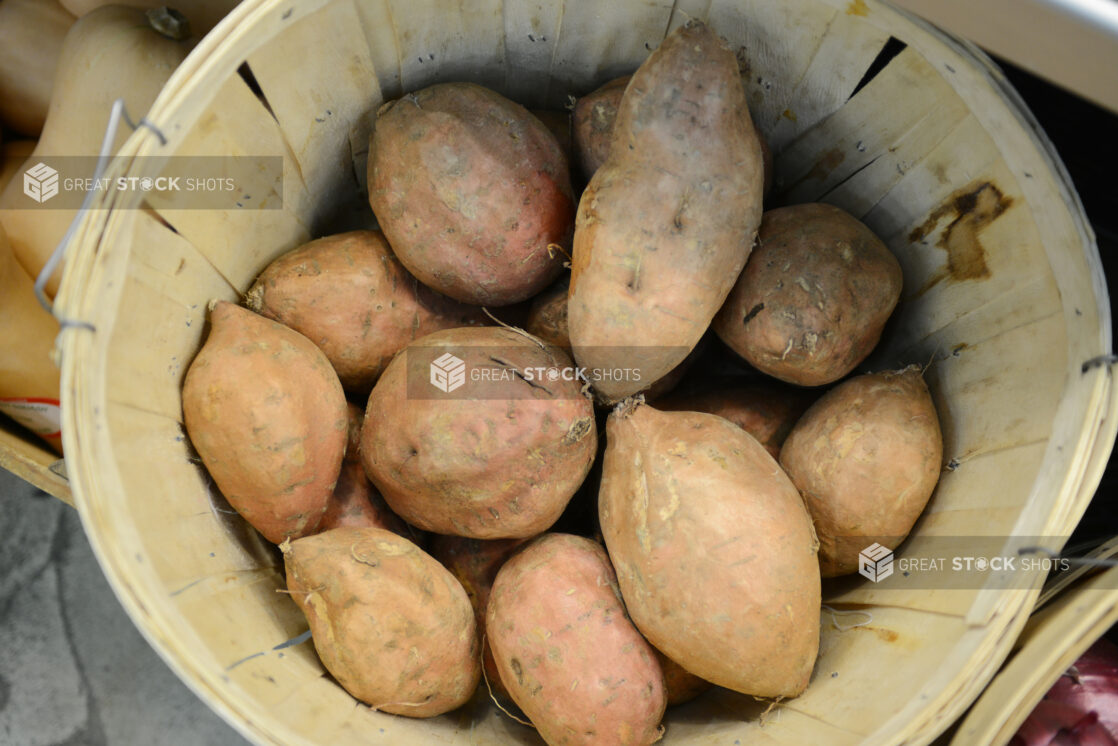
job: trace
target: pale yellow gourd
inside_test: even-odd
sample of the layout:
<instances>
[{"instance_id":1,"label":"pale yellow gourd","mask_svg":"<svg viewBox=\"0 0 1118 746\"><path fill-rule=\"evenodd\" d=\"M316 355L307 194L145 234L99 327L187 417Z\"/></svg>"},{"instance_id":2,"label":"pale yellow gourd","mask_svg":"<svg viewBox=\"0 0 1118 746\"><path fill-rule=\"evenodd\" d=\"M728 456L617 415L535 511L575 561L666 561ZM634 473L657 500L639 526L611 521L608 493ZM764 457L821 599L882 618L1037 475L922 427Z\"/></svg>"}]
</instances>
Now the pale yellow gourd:
<instances>
[{"instance_id":1,"label":"pale yellow gourd","mask_svg":"<svg viewBox=\"0 0 1118 746\"><path fill-rule=\"evenodd\" d=\"M0 146L0 191L1 193L19 169L20 171L34 150L37 144L35 140L6 140Z\"/></svg>"},{"instance_id":2,"label":"pale yellow gourd","mask_svg":"<svg viewBox=\"0 0 1118 746\"><path fill-rule=\"evenodd\" d=\"M38 435L60 453L62 449L59 428L59 404L60 370L51 360L50 353L60 325L39 303L34 294L32 280L15 258L2 226L0 226L0 347L0 413L10 417Z\"/></svg>"},{"instance_id":3,"label":"pale yellow gourd","mask_svg":"<svg viewBox=\"0 0 1118 746\"><path fill-rule=\"evenodd\" d=\"M174 4L175 8L180 11L189 19L195 35L199 37L204 35L235 7L239 4L239 0L177 0ZM147 9L160 7L168 3L158 0L61 0L61 4L71 13L79 18L100 7L111 4L120 4Z\"/></svg>"},{"instance_id":4,"label":"pale yellow gourd","mask_svg":"<svg viewBox=\"0 0 1118 746\"><path fill-rule=\"evenodd\" d=\"M133 120L143 117L168 78L190 50L185 24L159 24L143 9L111 5L94 10L77 21L65 38L46 123L37 145L27 162L30 167L42 156L96 156L99 152L113 102L122 97ZM19 171L0 195L0 222L6 227L14 254L30 275L37 276L75 217L75 209L52 209L46 204L41 206L23 194ZM73 168L60 175L69 178L91 178L93 170L91 163L86 169ZM61 278L61 267L51 277L45 290L53 298ZM130 131L123 125L114 147L119 148Z\"/></svg>"},{"instance_id":5,"label":"pale yellow gourd","mask_svg":"<svg viewBox=\"0 0 1118 746\"><path fill-rule=\"evenodd\" d=\"M8 129L27 136L37 137L44 125L51 97L52 87L64 38L76 19L56 0L1 0L0 5L0 122Z\"/></svg>"}]
</instances>

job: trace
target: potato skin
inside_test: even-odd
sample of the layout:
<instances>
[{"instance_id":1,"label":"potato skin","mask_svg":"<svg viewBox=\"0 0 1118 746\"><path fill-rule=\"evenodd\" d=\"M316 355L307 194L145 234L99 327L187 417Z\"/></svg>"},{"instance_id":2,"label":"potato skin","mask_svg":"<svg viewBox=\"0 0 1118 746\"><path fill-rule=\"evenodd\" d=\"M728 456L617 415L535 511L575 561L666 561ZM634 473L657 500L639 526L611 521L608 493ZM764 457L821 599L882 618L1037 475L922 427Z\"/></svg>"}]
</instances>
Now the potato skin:
<instances>
[{"instance_id":1,"label":"potato skin","mask_svg":"<svg viewBox=\"0 0 1118 746\"><path fill-rule=\"evenodd\" d=\"M853 377L826 393L801 417L782 447L780 462L801 493L812 516L820 543L820 561L823 578L857 572L859 552L875 541L894 550L911 529L933 493L942 468L943 445L938 416L918 365L903 369Z\"/></svg>"},{"instance_id":2,"label":"potato skin","mask_svg":"<svg viewBox=\"0 0 1118 746\"><path fill-rule=\"evenodd\" d=\"M441 329L490 323L479 308L454 301L422 285L397 261L381 231L359 230L319 238L282 255L266 268L246 294L245 305L262 315L290 327L311 339L327 355L347 391L366 395L392 356L414 339Z\"/></svg>"},{"instance_id":3,"label":"potato skin","mask_svg":"<svg viewBox=\"0 0 1118 746\"><path fill-rule=\"evenodd\" d=\"M712 689L714 685L687 671L681 666L654 648L654 652L663 672L665 685L666 702L669 707L685 703Z\"/></svg>"},{"instance_id":4,"label":"potato skin","mask_svg":"<svg viewBox=\"0 0 1118 746\"><path fill-rule=\"evenodd\" d=\"M810 519L795 486L758 442L735 425L719 417L703 413L665 412L628 402L609 415L599 508L602 530L627 609L638 628L655 647L695 675L720 686L760 697L796 696L806 689L818 651L821 592L816 546Z\"/></svg>"},{"instance_id":5,"label":"potato skin","mask_svg":"<svg viewBox=\"0 0 1118 746\"><path fill-rule=\"evenodd\" d=\"M494 583L487 612L487 633L498 669L514 701L531 720L545 741L552 746L650 744L661 738L660 723L666 705L663 676L653 650L628 619L607 554L595 541L567 534L548 534L533 541L503 565Z\"/></svg>"},{"instance_id":6,"label":"potato skin","mask_svg":"<svg viewBox=\"0 0 1118 746\"><path fill-rule=\"evenodd\" d=\"M533 299L523 326L525 330L550 344L560 348L570 355L571 349L567 316L567 307L569 287L569 275L564 273L558 280Z\"/></svg>"},{"instance_id":7,"label":"potato skin","mask_svg":"<svg viewBox=\"0 0 1118 746\"><path fill-rule=\"evenodd\" d=\"M186 373L182 395L184 422L188 435L210 475L231 505L269 541L276 543L315 532L338 479L346 445L346 403L341 384L325 356L310 340L289 328L226 301L218 301L210 311L211 332Z\"/></svg>"},{"instance_id":8,"label":"potato skin","mask_svg":"<svg viewBox=\"0 0 1118 746\"><path fill-rule=\"evenodd\" d=\"M547 286L562 271L562 255L549 255L548 244L569 245L573 226L574 200L566 158L554 136L541 121L519 105L483 87L468 83L436 84L381 107L371 139L368 178L370 204L392 248L404 266L424 284L455 299L474 304L500 306L522 301Z\"/></svg>"},{"instance_id":9,"label":"potato skin","mask_svg":"<svg viewBox=\"0 0 1118 746\"><path fill-rule=\"evenodd\" d=\"M289 593L308 619L316 649L325 667L351 695L379 710L414 717L432 717L459 707L473 695L480 677L477 631L471 606L461 585L443 566L408 540L389 531L373 527L347 527L300 539L283 545Z\"/></svg>"},{"instance_id":10,"label":"potato skin","mask_svg":"<svg viewBox=\"0 0 1118 746\"><path fill-rule=\"evenodd\" d=\"M759 142L751 121L733 52L704 24L693 22L671 33L633 75L620 104L609 158L594 176L583 195L577 212L568 313L572 349L579 365L592 369L639 368L641 379L603 380L594 385L604 401L614 402L645 389L680 364L700 340L746 262L761 217L762 161ZM632 353L631 345L644 346Z\"/></svg>"},{"instance_id":11,"label":"potato skin","mask_svg":"<svg viewBox=\"0 0 1118 746\"><path fill-rule=\"evenodd\" d=\"M579 168L584 179L590 180L594 174L608 158L618 108L623 94L632 76L628 75L611 80L592 92L578 99L573 110L571 119L573 135Z\"/></svg>"},{"instance_id":12,"label":"potato skin","mask_svg":"<svg viewBox=\"0 0 1118 746\"><path fill-rule=\"evenodd\" d=\"M484 327L444 330L418 340L391 362L369 396L362 439L362 456L366 472L395 513L420 529L481 539L526 538L542 532L553 524L588 473L596 451L597 435L593 406L578 380L525 382L513 373L532 369L569 368L574 365L561 351L527 335L502 328ZM463 360L468 371L483 368L508 372L511 382L469 381L451 394L441 395L434 388L423 388L424 397L409 394L409 379L424 387L428 363L448 351Z\"/></svg>"},{"instance_id":13,"label":"potato skin","mask_svg":"<svg viewBox=\"0 0 1118 746\"><path fill-rule=\"evenodd\" d=\"M834 382L852 371L875 347L903 289L900 264L884 244L865 225L838 207L817 203L780 207L764 214L756 248L712 326L722 340L756 368L779 379L804 386L818 386Z\"/></svg>"}]
</instances>

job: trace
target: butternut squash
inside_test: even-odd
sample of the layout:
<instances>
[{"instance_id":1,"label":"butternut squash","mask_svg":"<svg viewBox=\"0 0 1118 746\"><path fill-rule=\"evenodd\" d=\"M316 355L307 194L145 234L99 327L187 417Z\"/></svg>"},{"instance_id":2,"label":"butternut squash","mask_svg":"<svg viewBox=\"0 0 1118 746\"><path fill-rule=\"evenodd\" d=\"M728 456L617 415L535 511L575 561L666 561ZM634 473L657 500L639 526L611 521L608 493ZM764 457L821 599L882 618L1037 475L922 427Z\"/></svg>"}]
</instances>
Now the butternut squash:
<instances>
[{"instance_id":1,"label":"butternut squash","mask_svg":"<svg viewBox=\"0 0 1118 746\"><path fill-rule=\"evenodd\" d=\"M0 147L0 192L2 192L18 170L22 168L36 146L36 140L6 140Z\"/></svg>"},{"instance_id":2,"label":"butternut squash","mask_svg":"<svg viewBox=\"0 0 1118 746\"><path fill-rule=\"evenodd\" d=\"M10 247L4 229L0 225L0 329L5 330L0 336L0 412L32 431L61 453L59 396L60 370L51 360L50 353L59 329L58 323L38 302L34 294L32 280L17 261Z\"/></svg>"},{"instance_id":3,"label":"butternut squash","mask_svg":"<svg viewBox=\"0 0 1118 746\"><path fill-rule=\"evenodd\" d=\"M189 21L196 37L202 37L239 4L239 0L177 0L174 5ZM90 12L106 5L115 4L147 9L160 7L168 4L163 0L61 0L61 4L71 13L79 19Z\"/></svg>"},{"instance_id":4,"label":"butternut squash","mask_svg":"<svg viewBox=\"0 0 1118 746\"><path fill-rule=\"evenodd\" d=\"M76 19L56 0L3 0L0 4L0 123L14 132L33 137L38 136L44 125L51 97L52 88L64 38Z\"/></svg>"},{"instance_id":5,"label":"butternut squash","mask_svg":"<svg viewBox=\"0 0 1118 746\"><path fill-rule=\"evenodd\" d=\"M114 100L122 96L133 120L143 116L173 71L189 51L185 28L157 31L144 10L122 6L104 6L80 18L65 37L47 120L29 163L44 156L97 156ZM36 277L76 216L73 209L46 209L22 193L22 179L14 178L0 195L0 221L6 226L13 252L28 273ZM62 273L59 267L45 287L51 298L56 293ZM76 167L65 178L92 178L91 164L86 174ZM118 148L130 133L125 126L116 139Z\"/></svg>"}]
</instances>

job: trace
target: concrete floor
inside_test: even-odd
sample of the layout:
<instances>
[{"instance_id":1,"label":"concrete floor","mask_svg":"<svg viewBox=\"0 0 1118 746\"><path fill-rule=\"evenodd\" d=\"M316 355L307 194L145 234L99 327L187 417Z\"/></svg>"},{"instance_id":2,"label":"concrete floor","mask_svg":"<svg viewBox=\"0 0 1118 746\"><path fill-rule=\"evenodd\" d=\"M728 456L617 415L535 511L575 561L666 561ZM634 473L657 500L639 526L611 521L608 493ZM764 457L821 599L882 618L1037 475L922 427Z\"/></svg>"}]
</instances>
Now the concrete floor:
<instances>
[{"instance_id":1,"label":"concrete floor","mask_svg":"<svg viewBox=\"0 0 1118 746\"><path fill-rule=\"evenodd\" d=\"M144 640L115 598L95 559L75 511L0 468L0 632L0 746L239 746L248 743L182 684Z\"/></svg>"}]
</instances>

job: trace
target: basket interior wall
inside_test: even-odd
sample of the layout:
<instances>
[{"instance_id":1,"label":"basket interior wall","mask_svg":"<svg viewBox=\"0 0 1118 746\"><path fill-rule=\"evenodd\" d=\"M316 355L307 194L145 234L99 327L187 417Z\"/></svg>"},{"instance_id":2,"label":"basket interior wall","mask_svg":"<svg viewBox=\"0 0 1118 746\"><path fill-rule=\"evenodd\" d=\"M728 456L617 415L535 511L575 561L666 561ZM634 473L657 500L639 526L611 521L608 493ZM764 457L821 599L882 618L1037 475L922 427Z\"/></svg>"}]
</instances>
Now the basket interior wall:
<instances>
[{"instance_id":1,"label":"basket interior wall","mask_svg":"<svg viewBox=\"0 0 1118 746\"><path fill-rule=\"evenodd\" d=\"M120 490L113 498L133 525L106 527L128 551L101 545L154 595L149 613L192 647L171 662L197 679L195 687L238 693L226 711L253 737L352 743L428 736L436 726L444 736L532 743L530 735L481 701L432 724L382 715L357 705L324 675L308 642L279 648L307 627L283 593L281 560L229 511L198 465L181 425L180 389L184 373L205 334L206 303L212 298L235 299L270 260L316 235L368 223L364 179L370 125L381 102L437 81L474 80L531 106L557 108L615 75L631 72L671 29L690 18L706 19L738 49L754 117L776 154L776 202L832 201L866 221L892 248L906 272L902 303L869 367L926 364L954 470L946 471L916 536L1044 532L1052 527L1052 504L1037 505L1040 473L1052 467L1051 441L1074 362L1091 343L1077 329L1098 329L1098 304L1086 299L1073 319L1066 294L1084 283L1074 253L1052 236L1068 233L1057 211L1033 208L1040 198L1060 197L1050 175L1028 176L1002 152L1003 138L934 56L956 53L919 45L926 38L878 3L729 1L553 3L488 0L454 4L431 0L338 0L291 24L247 56L240 74L231 73L175 151L179 154L284 155L283 196L265 176L252 188L277 209L216 212L154 204L121 218L128 266L106 345L105 414ZM973 633L978 591L880 595L870 587L844 587L828 600L834 605L871 604L872 622L854 629L824 610L821 658L810 690L760 722L763 705L729 693L713 694L676 712L669 720L670 742L720 734L763 743L859 743L914 707L917 696L950 698L952 691L926 689L938 668L962 665L984 641ZM866 75L892 38L907 44L873 76ZM1055 267L1053 251L1066 251L1073 266ZM1006 613L1026 602L1012 595L998 608Z\"/></svg>"}]
</instances>

